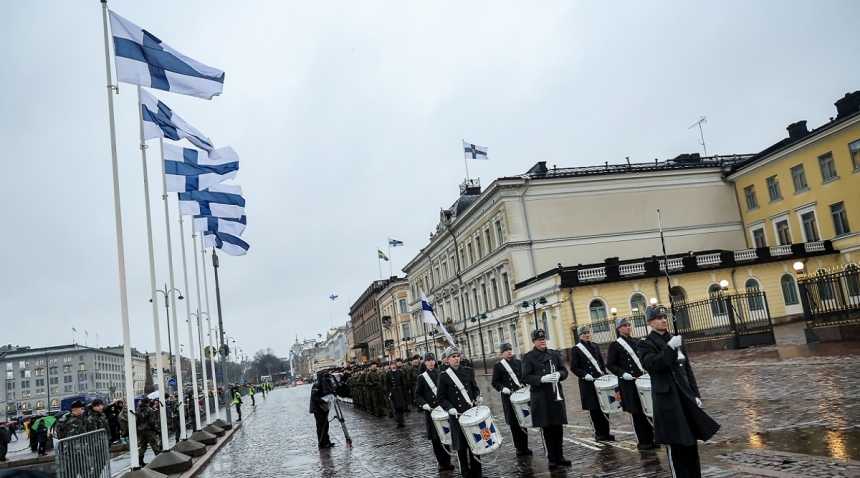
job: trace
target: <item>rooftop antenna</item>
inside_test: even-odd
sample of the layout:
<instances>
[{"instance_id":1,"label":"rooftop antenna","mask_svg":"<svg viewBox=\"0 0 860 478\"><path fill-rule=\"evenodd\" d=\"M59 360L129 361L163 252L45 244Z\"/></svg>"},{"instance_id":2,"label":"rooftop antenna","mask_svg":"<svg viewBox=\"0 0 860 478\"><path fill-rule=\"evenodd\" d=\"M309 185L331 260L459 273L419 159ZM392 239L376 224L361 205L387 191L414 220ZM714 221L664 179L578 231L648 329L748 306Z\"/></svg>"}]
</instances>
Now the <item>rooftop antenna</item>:
<instances>
[{"instance_id":1,"label":"rooftop antenna","mask_svg":"<svg viewBox=\"0 0 860 478\"><path fill-rule=\"evenodd\" d=\"M698 126L700 130L701 142L700 144L703 146L704 154L707 158L707 152L704 139L702 125L708 122L706 116L700 116L701 119L689 127L688 130Z\"/></svg>"}]
</instances>

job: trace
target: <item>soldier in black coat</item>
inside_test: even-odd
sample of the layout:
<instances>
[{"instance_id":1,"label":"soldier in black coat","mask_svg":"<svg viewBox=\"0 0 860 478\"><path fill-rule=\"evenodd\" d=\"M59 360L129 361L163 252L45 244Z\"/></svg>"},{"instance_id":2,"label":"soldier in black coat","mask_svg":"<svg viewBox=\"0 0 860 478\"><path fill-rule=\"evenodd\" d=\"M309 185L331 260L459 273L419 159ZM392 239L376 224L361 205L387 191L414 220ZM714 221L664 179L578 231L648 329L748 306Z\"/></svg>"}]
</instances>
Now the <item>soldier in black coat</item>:
<instances>
[{"instance_id":1,"label":"soldier in black coat","mask_svg":"<svg viewBox=\"0 0 860 478\"><path fill-rule=\"evenodd\" d=\"M570 356L571 370L579 379L580 396L583 410L588 410L596 441L614 441L615 437L610 434L610 425L607 417L600 408L596 389L594 384L594 380L605 374L605 365L599 347L591 341L591 330L585 326L578 326L577 333L581 342L571 349ZM597 364L596 366L581 348L585 348Z\"/></svg>"},{"instance_id":2,"label":"soldier in black coat","mask_svg":"<svg viewBox=\"0 0 860 478\"><path fill-rule=\"evenodd\" d=\"M571 461L564 458L563 449L563 425L567 423L567 418L561 382L568 377L568 371L564 365L560 354L553 350L548 349L546 345L546 335L544 329L537 329L532 332L531 336L534 348L524 356L522 361L523 369L522 375L523 381L530 386L532 421L533 426L540 428L548 460L548 467L553 469L559 466L571 466Z\"/></svg>"},{"instance_id":3,"label":"soldier in black coat","mask_svg":"<svg viewBox=\"0 0 860 478\"><path fill-rule=\"evenodd\" d=\"M521 427L518 420L510 399L511 393L524 387L522 380L522 361L513 358L512 347L511 343L504 343L499 346L504 363L500 361L494 365L491 383L494 389L500 392L506 422L510 427L517 456L532 455L532 451L528 447L528 435L527 430ZM504 364L507 363L513 373L513 377Z\"/></svg>"},{"instance_id":4,"label":"soldier in black coat","mask_svg":"<svg viewBox=\"0 0 860 478\"><path fill-rule=\"evenodd\" d=\"M385 390L389 400L393 409L393 417L395 420L396 428L400 428L405 427L404 418L404 411L406 404L405 394L406 390L406 384L403 372L399 369L402 365L402 360L398 357L390 370L386 373L385 382Z\"/></svg>"},{"instance_id":5,"label":"soldier in black coat","mask_svg":"<svg viewBox=\"0 0 860 478\"><path fill-rule=\"evenodd\" d=\"M323 398L328 395L334 392L326 371L319 371L318 378L314 383L311 389L310 399L309 412L314 415L316 426L316 432L318 440L318 448L323 449L330 448L334 446L329 437L329 403Z\"/></svg>"},{"instance_id":6,"label":"soldier in black coat","mask_svg":"<svg viewBox=\"0 0 860 478\"><path fill-rule=\"evenodd\" d=\"M614 322L618 333L618 339L609 346L607 354L607 370L617 376L622 399L621 403L622 409L630 414L638 449L643 450L650 450L656 447L653 441L653 428L644 413L637 390L635 380L646 373L638 357L638 350L639 340L631 338L631 323L625 318L619 318ZM622 345L622 341L629 347L630 352Z\"/></svg>"},{"instance_id":7,"label":"soldier in black coat","mask_svg":"<svg viewBox=\"0 0 860 478\"><path fill-rule=\"evenodd\" d=\"M701 478L701 470L697 444L697 440L708 441L721 427L702 410L699 390L680 335L674 336L668 332L667 310L664 304L646 308L646 319L653 330L639 345L639 355L642 363L651 378L655 442L666 444L673 477Z\"/></svg>"},{"instance_id":8,"label":"soldier in black coat","mask_svg":"<svg viewBox=\"0 0 860 478\"><path fill-rule=\"evenodd\" d=\"M460 365L461 351L456 347L450 347L446 350L448 359L449 367L445 372L440 373L437 389L437 401L449 414L449 425L452 431L452 446L458 453L462 477L470 478L483 478L481 464L472 453L461 428L458 419L461 414L474 406L480 406L483 402L480 390L476 383L473 369ZM451 373L456 375L468 395L466 398L451 377Z\"/></svg>"},{"instance_id":9,"label":"soldier in black coat","mask_svg":"<svg viewBox=\"0 0 860 478\"><path fill-rule=\"evenodd\" d=\"M438 471L441 472L452 470L455 468L451 463L451 457L442 444L432 420L431 416L431 412L439 406L436 395L438 379L440 372L435 366L435 355L431 352L426 352L423 363L425 371L417 376L414 396L416 404L423 410L427 435L427 439L431 441L433 449L438 465Z\"/></svg>"}]
</instances>

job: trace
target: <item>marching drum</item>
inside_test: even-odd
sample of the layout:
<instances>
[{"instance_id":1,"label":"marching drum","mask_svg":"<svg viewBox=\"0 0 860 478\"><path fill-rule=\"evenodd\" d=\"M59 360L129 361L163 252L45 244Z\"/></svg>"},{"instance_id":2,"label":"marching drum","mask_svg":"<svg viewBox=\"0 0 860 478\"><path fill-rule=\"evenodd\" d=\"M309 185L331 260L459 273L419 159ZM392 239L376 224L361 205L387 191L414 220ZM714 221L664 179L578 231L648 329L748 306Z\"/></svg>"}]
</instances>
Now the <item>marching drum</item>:
<instances>
[{"instance_id":1,"label":"marching drum","mask_svg":"<svg viewBox=\"0 0 860 478\"><path fill-rule=\"evenodd\" d=\"M636 386L643 412L648 418L653 418L653 404L651 390L651 382L649 374L644 374L636 379Z\"/></svg>"},{"instance_id":2,"label":"marching drum","mask_svg":"<svg viewBox=\"0 0 860 478\"><path fill-rule=\"evenodd\" d=\"M601 409L605 414L614 414L622 411L621 404L621 398L620 389L618 385L618 377L614 375L604 375L594 380L594 384L597 392L598 401Z\"/></svg>"},{"instance_id":3,"label":"marching drum","mask_svg":"<svg viewBox=\"0 0 860 478\"><path fill-rule=\"evenodd\" d=\"M451 431L448 419L449 413L438 408L431 412L431 417L441 443L444 445L452 445L451 436Z\"/></svg>"},{"instance_id":4,"label":"marching drum","mask_svg":"<svg viewBox=\"0 0 860 478\"><path fill-rule=\"evenodd\" d=\"M459 423L469 447L474 455L479 456L495 450L502 444L502 437L495 425L489 408L485 406L478 406L470 409L463 413L459 419Z\"/></svg>"},{"instance_id":5,"label":"marching drum","mask_svg":"<svg viewBox=\"0 0 860 478\"><path fill-rule=\"evenodd\" d=\"M524 428L532 427L530 392L528 388L522 388L522 389L512 392L510 396L510 401L515 413L519 425Z\"/></svg>"}]
</instances>

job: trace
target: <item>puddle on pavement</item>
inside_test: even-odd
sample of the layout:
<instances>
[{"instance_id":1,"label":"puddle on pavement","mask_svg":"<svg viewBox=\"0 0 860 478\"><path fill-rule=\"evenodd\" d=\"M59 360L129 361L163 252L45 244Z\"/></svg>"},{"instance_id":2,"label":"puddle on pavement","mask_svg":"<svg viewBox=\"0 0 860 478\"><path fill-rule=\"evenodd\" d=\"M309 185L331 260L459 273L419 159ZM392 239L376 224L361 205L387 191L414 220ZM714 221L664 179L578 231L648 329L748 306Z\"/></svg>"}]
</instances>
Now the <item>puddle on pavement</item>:
<instances>
[{"instance_id":1,"label":"puddle on pavement","mask_svg":"<svg viewBox=\"0 0 860 478\"><path fill-rule=\"evenodd\" d=\"M860 460L860 428L853 428L841 430L833 430L822 427L805 427L794 429L788 429L755 433L748 436L748 442L751 448L807 454L828 457L855 460Z\"/></svg>"}]
</instances>

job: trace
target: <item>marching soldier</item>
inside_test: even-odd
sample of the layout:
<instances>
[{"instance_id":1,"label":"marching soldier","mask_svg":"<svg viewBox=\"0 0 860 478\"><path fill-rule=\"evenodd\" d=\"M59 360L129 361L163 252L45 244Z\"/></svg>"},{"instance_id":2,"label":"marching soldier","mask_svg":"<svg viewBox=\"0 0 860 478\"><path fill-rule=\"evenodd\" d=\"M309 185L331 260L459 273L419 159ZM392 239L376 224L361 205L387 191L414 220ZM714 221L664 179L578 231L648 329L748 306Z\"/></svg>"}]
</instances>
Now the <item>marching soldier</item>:
<instances>
[{"instance_id":1,"label":"marching soldier","mask_svg":"<svg viewBox=\"0 0 860 478\"><path fill-rule=\"evenodd\" d=\"M591 342L591 330L585 326L578 326L577 331L580 341L576 346L571 349L570 356L571 371L579 378L579 386L582 409L588 411L596 441L614 441L615 437L610 434L610 425L608 419L601 409L596 390L594 380L605 374L605 367L603 359L598 346Z\"/></svg>"},{"instance_id":2,"label":"marching soldier","mask_svg":"<svg viewBox=\"0 0 860 478\"><path fill-rule=\"evenodd\" d=\"M153 411L149 397L144 396L139 403L135 413L137 424L138 444L138 452L140 465L145 467L146 463L143 460L148 445L155 455L161 454L162 449L160 439L156 431L158 428L158 423L155 412Z\"/></svg>"},{"instance_id":3,"label":"marching soldier","mask_svg":"<svg viewBox=\"0 0 860 478\"><path fill-rule=\"evenodd\" d=\"M415 404L414 392L417 379L420 373L421 357L417 354L412 357L411 363L407 367L405 373L404 371L406 381L407 391L407 404L406 411L409 412L409 404Z\"/></svg>"},{"instance_id":4,"label":"marching soldier","mask_svg":"<svg viewBox=\"0 0 860 478\"><path fill-rule=\"evenodd\" d=\"M568 373L558 352L548 349L546 345L546 332L542 329L537 329L532 332L531 336L534 348L525 355L522 362L522 373L523 381L530 385L531 408L533 427L540 427L550 470L562 466L571 466L572 462L564 458L563 447L563 424L568 424L561 382L568 377Z\"/></svg>"},{"instance_id":5,"label":"marching soldier","mask_svg":"<svg viewBox=\"0 0 860 478\"><path fill-rule=\"evenodd\" d=\"M87 431L94 431L100 429L104 429L110 442L111 437L111 431L107 416L103 413L104 403L102 400L97 398L91 403L86 425Z\"/></svg>"},{"instance_id":6,"label":"marching soldier","mask_svg":"<svg viewBox=\"0 0 860 478\"><path fill-rule=\"evenodd\" d=\"M524 387L522 380L522 365L521 361L513 358L512 347L511 343L502 343L499 348L503 359L494 365L491 383L494 389L500 392L504 411L505 421L510 427L517 456L533 455L528 446L528 433L519 423L510 399L511 393Z\"/></svg>"},{"instance_id":7,"label":"marching soldier","mask_svg":"<svg viewBox=\"0 0 860 478\"><path fill-rule=\"evenodd\" d=\"M437 432L430 413L439 406L436 395L439 372L435 365L435 355L431 352L426 352L424 361L425 371L417 377L414 396L416 404L423 409L427 434L427 439L431 441L433 449L438 465L438 471L442 472L456 469L451 463L451 457L443 446Z\"/></svg>"},{"instance_id":8,"label":"marching soldier","mask_svg":"<svg viewBox=\"0 0 860 478\"><path fill-rule=\"evenodd\" d=\"M397 368L403 363L399 357L386 374L385 379L385 389L387 397L393 410L393 417L395 420L396 428L401 428L405 427L404 418L404 408L406 404L405 393L406 384L402 371Z\"/></svg>"},{"instance_id":9,"label":"marching soldier","mask_svg":"<svg viewBox=\"0 0 860 478\"><path fill-rule=\"evenodd\" d=\"M384 392L384 373L377 368L376 362L371 362L371 369L368 380L368 388L372 396L373 408L373 412L377 417L381 417L385 415L386 407Z\"/></svg>"},{"instance_id":10,"label":"marching soldier","mask_svg":"<svg viewBox=\"0 0 860 478\"><path fill-rule=\"evenodd\" d=\"M66 438L86 433L87 431L87 424L83 416L85 409L84 401L76 400L70 405L71 411L66 418L67 422L65 425L65 434L63 438Z\"/></svg>"},{"instance_id":11,"label":"marching soldier","mask_svg":"<svg viewBox=\"0 0 860 478\"><path fill-rule=\"evenodd\" d=\"M443 351L441 358L442 363L438 366L440 373L445 372L449 366L448 363L448 355L447 357L448 352L451 348L450 346Z\"/></svg>"},{"instance_id":12,"label":"marching soldier","mask_svg":"<svg viewBox=\"0 0 860 478\"><path fill-rule=\"evenodd\" d=\"M470 368L460 365L461 350L456 347L449 347L447 351L449 367L444 373L440 373L437 389L437 401L443 408L448 410L451 433L452 447L458 452L461 474L467 478L483 478L482 466L471 451L458 420L459 415L473 407L473 403L478 407L484 402L479 388L476 383L474 371Z\"/></svg>"},{"instance_id":13,"label":"marching soldier","mask_svg":"<svg viewBox=\"0 0 860 478\"><path fill-rule=\"evenodd\" d=\"M666 445L673 477L701 478L701 468L696 440L708 441L721 427L701 409L700 393L680 335L673 336L668 330L667 309L663 304L646 308L646 319L652 328L651 332L639 345L639 355L642 363L651 378L654 422L654 442Z\"/></svg>"},{"instance_id":14,"label":"marching soldier","mask_svg":"<svg viewBox=\"0 0 860 478\"><path fill-rule=\"evenodd\" d=\"M614 321L619 338L609 346L607 354L607 369L618 377L621 396L622 409L630 414L635 436L637 440L639 450L650 450L656 447L653 442L653 428L644 413L635 383L635 379L645 374L644 369L638 357L638 341L631 337L632 324L625 318L619 318Z\"/></svg>"}]
</instances>

